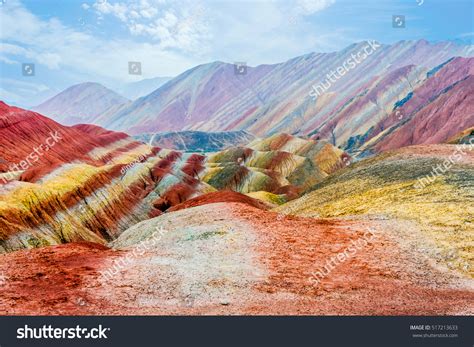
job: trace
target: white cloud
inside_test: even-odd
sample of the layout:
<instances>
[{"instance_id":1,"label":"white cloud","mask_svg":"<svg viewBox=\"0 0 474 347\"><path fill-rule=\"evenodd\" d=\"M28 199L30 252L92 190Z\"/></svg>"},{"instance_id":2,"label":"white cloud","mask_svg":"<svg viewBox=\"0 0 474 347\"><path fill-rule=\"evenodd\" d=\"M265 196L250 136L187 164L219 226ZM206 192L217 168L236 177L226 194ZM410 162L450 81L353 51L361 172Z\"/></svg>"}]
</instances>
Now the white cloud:
<instances>
[{"instance_id":1,"label":"white cloud","mask_svg":"<svg viewBox=\"0 0 474 347\"><path fill-rule=\"evenodd\" d=\"M22 102L22 96L18 94L5 89L1 87L0 88L0 100L6 100L11 104L16 104Z\"/></svg>"},{"instance_id":2,"label":"white cloud","mask_svg":"<svg viewBox=\"0 0 474 347\"><path fill-rule=\"evenodd\" d=\"M0 47L0 52L6 55L19 56L25 57L38 63L46 66L51 69L58 69L61 61L61 57L57 54L52 53L45 51L39 52L34 49L27 49L18 45L6 43L3 43ZM8 63L9 59L4 56L2 60ZM15 61L10 60L11 63Z\"/></svg>"},{"instance_id":3,"label":"white cloud","mask_svg":"<svg viewBox=\"0 0 474 347\"><path fill-rule=\"evenodd\" d=\"M298 8L299 6L302 10L304 15L305 14L310 15L323 10L332 5L337 1L334 0L297 0L296 2Z\"/></svg>"},{"instance_id":4,"label":"white cloud","mask_svg":"<svg viewBox=\"0 0 474 347\"><path fill-rule=\"evenodd\" d=\"M12 65L19 64L19 62L15 60L13 60L4 56L0 56L0 61L6 64Z\"/></svg>"},{"instance_id":5,"label":"white cloud","mask_svg":"<svg viewBox=\"0 0 474 347\"><path fill-rule=\"evenodd\" d=\"M248 55L261 59L257 62L272 62L281 59L281 55L272 54L275 50L304 53L304 47L314 47L314 42L322 42L325 34L308 32L303 35L288 26L288 4L281 2L256 2L249 6L244 6L240 3L224 2L218 6L207 6L184 0L122 0L112 3L105 0L96 1L87 8L102 17L115 18L129 30L130 38L121 36L101 37L87 30L73 29L55 18L44 20L31 13L17 0L10 0L8 11L2 12L2 29L0 36L2 40L14 46L17 52L5 52L11 55L22 55L52 69L66 68L109 78L124 79L130 76L122 76L119 72L126 63L125 59L136 60L154 59L148 63L143 61L144 73L155 73L163 75L176 74L197 64L211 60L239 60L239 56L249 62ZM296 0L291 8L305 9L307 14L321 11L333 4L335 0ZM328 40L335 41L332 33ZM136 41L133 37L142 38Z\"/></svg>"},{"instance_id":6,"label":"white cloud","mask_svg":"<svg viewBox=\"0 0 474 347\"><path fill-rule=\"evenodd\" d=\"M4 44L0 46L3 64L32 62L47 68L42 70L38 65L36 81L45 77L45 83L56 89L60 83L69 84L91 80L111 85L121 82L128 82L143 78L176 75L199 64L218 60L230 62L245 61L251 65L280 62L289 58L312 51L316 44L328 42L336 45L339 32L325 33L321 31L288 26L288 17L292 9L304 7L282 1L258 1L243 7L242 3L226 1L204 5L186 0L126 0L94 2L86 6L76 5L88 11L82 18L86 19L86 25L78 27L75 20L69 25L57 18L44 19L31 13L19 0L11 0L7 4L8 10L1 13L2 27L0 38ZM141 61L143 74L139 77L128 75L128 61ZM328 0L305 6L307 13L321 11L333 2ZM95 25L95 20L104 21L103 25ZM124 34L124 28L130 33Z\"/></svg>"},{"instance_id":7,"label":"white cloud","mask_svg":"<svg viewBox=\"0 0 474 347\"><path fill-rule=\"evenodd\" d=\"M178 1L158 0L132 0L112 3L102 0L98 0L92 6L100 21L106 16L111 16L116 18L125 24L130 33L135 36L143 36L159 43L162 49L176 49L194 53L203 53L205 42L211 38L208 22L207 14L202 5L188 2L182 0Z\"/></svg>"},{"instance_id":8,"label":"white cloud","mask_svg":"<svg viewBox=\"0 0 474 347\"><path fill-rule=\"evenodd\" d=\"M60 55L56 53L52 53L44 52L36 55L36 61L40 64L44 65L50 69L52 70L56 70L60 68L60 65L62 61L62 59Z\"/></svg>"},{"instance_id":9,"label":"white cloud","mask_svg":"<svg viewBox=\"0 0 474 347\"><path fill-rule=\"evenodd\" d=\"M62 69L64 74L80 76L92 76L97 80L128 81L135 77L128 75L127 61L142 61L144 77L167 76L177 74L195 65L195 57L183 54L178 51L167 50L168 47L192 47L192 43L181 37L185 34L177 34L178 42L170 33L168 26L176 22L171 13L165 16L153 27L136 25L137 34L141 32L147 35L158 35L163 38L163 42L147 43L131 40L127 38L108 37L104 38L66 26L56 18L43 20L29 12L18 0L11 0L8 4L8 11L2 12L1 17L2 23L0 51L4 62L25 61L32 62L43 65L50 69ZM120 17L124 10L115 4L111 7L104 7Z\"/></svg>"},{"instance_id":10,"label":"white cloud","mask_svg":"<svg viewBox=\"0 0 474 347\"><path fill-rule=\"evenodd\" d=\"M128 5L124 3L116 3L112 4L106 1L96 1L98 2L94 3L93 8L99 13L103 15L111 14L119 19L124 22L128 22L128 13L130 10Z\"/></svg>"},{"instance_id":11,"label":"white cloud","mask_svg":"<svg viewBox=\"0 0 474 347\"><path fill-rule=\"evenodd\" d=\"M136 19L140 18L140 14L137 11L133 10L131 11L130 12L130 18L131 18L133 19L131 20Z\"/></svg>"},{"instance_id":12,"label":"white cloud","mask_svg":"<svg viewBox=\"0 0 474 347\"><path fill-rule=\"evenodd\" d=\"M2 54L21 55L28 55L28 50L20 46L13 44L5 43L5 42L0 45L0 52L4 53Z\"/></svg>"},{"instance_id":13,"label":"white cloud","mask_svg":"<svg viewBox=\"0 0 474 347\"><path fill-rule=\"evenodd\" d=\"M18 88L31 90L33 91L42 92L46 91L50 89L49 87L43 84L33 83L22 81L20 81L13 79L6 78L2 80L5 83L14 86Z\"/></svg>"},{"instance_id":14,"label":"white cloud","mask_svg":"<svg viewBox=\"0 0 474 347\"><path fill-rule=\"evenodd\" d=\"M10 104L13 104L21 106L31 106L43 99L36 96L41 96L43 95L50 96L56 92L52 90L47 86L41 83L28 82L24 81L19 81L14 79L6 78L2 78L2 81L0 89L0 100L3 100Z\"/></svg>"},{"instance_id":15,"label":"white cloud","mask_svg":"<svg viewBox=\"0 0 474 347\"><path fill-rule=\"evenodd\" d=\"M153 8L146 8L148 9L143 9L139 12L142 17L148 19L150 19L154 17L158 14L158 10L157 10Z\"/></svg>"}]
</instances>

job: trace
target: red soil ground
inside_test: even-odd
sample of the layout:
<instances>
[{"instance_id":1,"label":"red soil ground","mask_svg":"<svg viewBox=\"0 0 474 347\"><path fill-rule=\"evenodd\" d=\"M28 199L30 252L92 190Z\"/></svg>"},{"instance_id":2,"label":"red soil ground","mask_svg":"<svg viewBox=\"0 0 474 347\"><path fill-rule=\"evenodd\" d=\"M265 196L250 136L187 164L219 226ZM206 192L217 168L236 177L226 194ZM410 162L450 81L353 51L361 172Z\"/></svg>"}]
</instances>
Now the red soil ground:
<instances>
[{"instance_id":1,"label":"red soil ground","mask_svg":"<svg viewBox=\"0 0 474 347\"><path fill-rule=\"evenodd\" d=\"M284 314L389 315L428 315L466 313L474 313L474 291L467 289L455 289L453 284L442 283L439 279L445 277L438 273L416 254L406 254L390 236L390 231L382 225L370 222L325 220L287 216L282 219L276 218L274 213L267 213L238 207L235 212L240 218L254 225L257 231L266 241L260 243L258 250L267 260L271 273L268 280L258 286L260 290L270 293L286 292L296 294L299 299L277 301L271 309L270 313ZM351 241L361 239L369 228L374 231L375 238L348 260L340 263L316 286L311 284L311 273L323 268L332 257L351 246ZM252 313L261 314L270 307L257 306Z\"/></svg>"},{"instance_id":2,"label":"red soil ground","mask_svg":"<svg viewBox=\"0 0 474 347\"><path fill-rule=\"evenodd\" d=\"M0 255L0 274L3 274L6 285L1 287L0 300L0 315L19 315L69 315L86 314L82 304L91 300L82 290L85 284L96 281L98 276L98 269L105 260L115 256L120 253L98 244L87 242L81 242L21 251ZM99 306L96 313L100 312Z\"/></svg>"},{"instance_id":3,"label":"red soil ground","mask_svg":"<svg viewBox=\"0 0 474 347\"><path fill-rule=\"evenodd\" d=\"M227 283L187 274L185 278L164 260L166 254L172 253L176 243L164 244L157 254L143 254L137 261L139 266L130 266L114 281L102 285L98 280L100 273L113 260L131 251L116 251L92 244L71 244L13 253L0 256L0 274L4 274L6 281L0 293L0 314L215 314L242 314L379 315L423 315L474 314L474 292L469 281L444 272L432 266L418 255L407 252L391 234L393 230L382 221L357 221L323 220L279 215L240 203L221 203L199 207L199 213L205 212L207 220L203 227L212 225L213 221L225 221L238 231L232 240L238 243L243 241L239 235L247 235L243 251L255 260L254 270L263 269L264 276L249 283L239 279L223 265L219 270L225 273ZM177 294L176 285L181 286L190 278L209 288L225 291L231 288L230 303L221 303L212 297L207 301L199 301L189 307L173 304ZM340 263L317 286L310 281L311 273L320 270L329 259L350 246L351 242L362 238L369 228L374 228L376 237L349 259ZM147 274L159 275L159 288L152 292L146 285ZM158 300L156 305L141 306L137 299L140 293ZM196 220L195 208L176 213ZM181 259L174 252L169 259L181 263ZM211 236L199 244L216 242ZM170 231L180 233L185 226ZM197 247L192 243L188 242L186 247ZM210 298L207 291L202 298ZM214 270L210 268L206 275ZM185 271L193 271L191 267Z\"/></svg>"}]
</instances>

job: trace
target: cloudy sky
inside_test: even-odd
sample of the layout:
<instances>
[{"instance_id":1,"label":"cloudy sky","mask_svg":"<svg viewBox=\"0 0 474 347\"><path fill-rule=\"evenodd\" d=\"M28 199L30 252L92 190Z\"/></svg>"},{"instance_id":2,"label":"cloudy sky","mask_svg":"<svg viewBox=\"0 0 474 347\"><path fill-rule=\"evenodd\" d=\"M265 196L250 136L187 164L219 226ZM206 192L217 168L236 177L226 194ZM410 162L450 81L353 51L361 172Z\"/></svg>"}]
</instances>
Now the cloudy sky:
<instances>
[{"instance_id":1,"label":"cloudy sky","mask_svg":"<svg viewBox=\"0 0 474 347\"><path fill-rule=\"evenodd\" d=\"M265 1L133 0L0 0L0 60L1 74L0 99L21 106L31 106L73 84L88 81L100 82L112 88L121 84L159 76L175 76L196 65L218 60L232 63L244 61L253 66L264 63L276 63L310 52L324 52L338 50L354 42L373 39L386 43L402 40L426 39L432 42L449 39L472 44L473 34L473 2L469 0L373 0L269 0ZM139 61L142 65L142 76L129 75L128 61ZM392 15L405 15L405 28L392 28ZM22 76L23 63L35 63L35 76Z\"/></svg>"}]
</instances>

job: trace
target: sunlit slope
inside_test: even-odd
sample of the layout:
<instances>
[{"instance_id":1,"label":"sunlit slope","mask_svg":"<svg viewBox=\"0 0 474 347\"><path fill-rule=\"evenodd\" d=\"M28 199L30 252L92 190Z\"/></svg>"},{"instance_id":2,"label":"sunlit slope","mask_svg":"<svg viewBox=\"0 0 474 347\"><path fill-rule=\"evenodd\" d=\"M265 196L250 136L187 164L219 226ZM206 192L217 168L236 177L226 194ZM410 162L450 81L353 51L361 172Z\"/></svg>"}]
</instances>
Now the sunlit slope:
<instances>
[{"instance_id":1,"label":"sunlit slope","mask_svg":"<svg viewBox=\"0 0 474 347\"><path fill-rule=\"evenodd\" d=\"M394 220L401 226L403 221L413 222L427 240L431 240L441 253L438 258L461 271L473 275L474 263L474 148L470 146L458 147L454 145L431 145L429 146L415 146L402 149L359 162L337 173L311 188L307 194L276 209L278 212L305 216L322 217L385 219ZM452 256L453 251L458 255Z\"/></svg>"}]
</instances>

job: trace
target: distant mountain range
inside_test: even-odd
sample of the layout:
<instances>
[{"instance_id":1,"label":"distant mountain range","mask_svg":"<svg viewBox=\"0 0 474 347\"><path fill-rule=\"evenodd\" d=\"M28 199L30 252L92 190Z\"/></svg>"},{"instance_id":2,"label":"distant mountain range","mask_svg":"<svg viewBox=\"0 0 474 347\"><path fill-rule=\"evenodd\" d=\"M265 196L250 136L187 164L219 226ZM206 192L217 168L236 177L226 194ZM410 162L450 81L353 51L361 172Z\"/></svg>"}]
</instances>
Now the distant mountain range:
<instances>
[{"instance_id":1,"label":"distant mountain range","mask_svg":"<svg viewBox=\"0 0 474 347\"><path fill-rule=\"evenodd\" d=\"M436 43L421 41L403 41L390 45L383 45L374 41L356 43L338 52L326 53L312 53L278 64L247 67L245 74L237 74L232 64L217 62L197 66L172 79L149 94L130 102L106 93L105 102L91 97L85 103L82 93L90 96L97 92L62 93L35 109L66 124L77 122L77 115L88 113L94 115L83 119L109 129L124 131L133 135L148 133L191 130L212 132L243 130L260 137L282 132L319 139L325 139L337 146L353 153L363 155L408 144L443 142L474 124L472 117L472 95L467 92L472 84L473 58L467 58L474 54L474 47L449 41ZM432 124L443 124L442 128L433 126L429 132L411 131L414 125L421 128L428 122ZM61 107L51 107L52 101L62 95L63 103L52 103ZM314 100L314 89L327 89ZM445 122L448 116L462 121ZM54 118L59 114L67 119ZM340 70L338 78L333 77ZM363 52L371 52L370 57Z\"/></svg>"},{"instance_id":2,"label":"distant mountain range","mask_svg":"<svg viewBox=\"0 0 474 347\"><path fill-rule=\"evenodd\" d=\"M149 144L153 146L177 150L185 152L214 152L237 146L245 145L255 139L255 136L243 130L241 131L213 132L192 131L168 132L155 133L139 135L135 136L136 139Z\"/></svg>"},{"instance_id":3,"label":"distant mountain range","mask_svg":"<svg viewBox=\"0 0 474 347\"><path fill-rule=\"evenodd\" d=\"M118 88L117 91L120 94L131 100L134 100L147 95L151 93L160 87L167 82L173 78L171 77L155 77L157 78L144 79L140 81L126 84Z\"/></svg>"},{"instance_id":4,"label":"distant mountain range","mask_svg":"<svg viewBox=\"0 0 474 347\"><path fill-rule=\"evenodd\" d=\"M116 107L131 101L100 84L89 82L72 86L45 102L33 108L33 110L48 116L65 125L72 125L80 123L94 123L96 119L102 115L105 111Z\"/></svg>"},{"instance_id":5,"label":"distant mountain range","mask_svg":"<svg viewBox=\"0 0 474 347\"><path fill-rule=\"evenodd\" d=\"M99 119L107 112L113 113L121 107L128 103L143 96L147 95L155 90L171 79L170 77L158 77L156 78L146 79L136 82L121 85L117 87L117 92L98 83L91 82L81 83L70 87L31 109L49 116L62 123L67 125L71 125L79 123L98 123Z\"/></svg>"}]
</instances>

